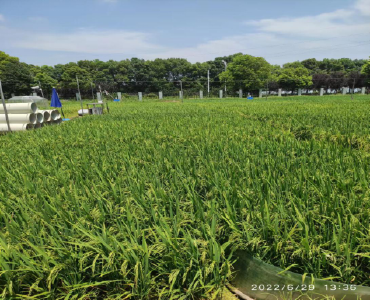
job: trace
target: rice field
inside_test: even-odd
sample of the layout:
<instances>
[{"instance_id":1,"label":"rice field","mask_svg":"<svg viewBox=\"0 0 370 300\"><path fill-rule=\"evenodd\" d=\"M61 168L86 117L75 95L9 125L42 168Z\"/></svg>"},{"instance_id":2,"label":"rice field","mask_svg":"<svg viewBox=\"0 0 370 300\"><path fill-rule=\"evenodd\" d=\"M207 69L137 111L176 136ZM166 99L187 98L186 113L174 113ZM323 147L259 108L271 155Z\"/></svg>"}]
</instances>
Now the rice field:
<instances>
[{"instance_id":1,"label":"rice field","mask_svg":"<svg viewBox=\"0 0 370 300\"><path fill-rule=\"evenodd\" d=\"M41 130L2 136L0 140L0 291L3 299L214 299L222 296L224 286L232 277L236 250L247 249L265 262L300 273L304 273L341 282L370 286L370 114L370 96L356 96L352 101L349 96L303 97L249 101L242 99L186 100L182 103L153 101L110 103L111 113L100 116L87 116Z\"/></svg>"}]
</instances>

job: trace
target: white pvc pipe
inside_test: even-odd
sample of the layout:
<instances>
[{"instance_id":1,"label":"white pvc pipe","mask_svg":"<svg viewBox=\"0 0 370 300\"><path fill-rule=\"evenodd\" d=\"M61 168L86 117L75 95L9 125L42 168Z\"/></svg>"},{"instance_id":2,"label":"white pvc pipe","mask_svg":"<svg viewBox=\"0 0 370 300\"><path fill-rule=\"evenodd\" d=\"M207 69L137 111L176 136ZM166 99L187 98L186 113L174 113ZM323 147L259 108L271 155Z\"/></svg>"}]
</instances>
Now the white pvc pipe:
<instances>
[{"instance_id":1,"label":"white pvc pipe","mask_svg":"<svg viewBox=\"0 0 370 300\"><path fill-rule=\"evenodd\" d=\"M44 122L49 121L50 121L51 117L51 116L48 110L39 110L38 112L43 114L44 120L43 118Z\"/></svg>"},{"instance_id":2,"label":"white pvc pipe","mask_svg":"<svg viewBox=\"0 0 370 300\"><path fill-rule=\"evenodd\" d=\"M11 131L20 131L29 130L34 128L34 125L32 124L10 124L10 127ZM0 131L8 131L8 127L7 124L0 124Z\"/></svg>"},{"instance_id":3,"label":"white pvc pipe","mask_svg":"<svg viewBox=\"0 0 370 300\"><path fill-rule=\"evenodd\" d=\"M35 113L38 111L37 104L35 103L7 103L6 106L9 115L10 114L16 114L31 113ZM4 110L3 106L0 106L0 113L4 114Z\"/></svg>"},{"instance_id":4,"label":"white pvc pipe","mask_svg":"<svg viewBox=\"0 0 370 300\"><path fill-rule=\"evenodd\" d=\"M44 111L44 121L47 120L45 121L50 121L51 120L51 116L49 112L48 111Z\"/></svg>"},{"instance_id":5,"label":"white pvc pipe","mask_svg":"<svg viewBox=\"0 0 370 300\"><path fill-rule=\"evenodd\" d=\"M36 122L36 114L32 113L30 114L8 114L9 122L11 124L27 124L25 123L35 124ZM0 122L1 124L6 123L6 121L5 114L0 114Z\"/></svg>"},{"instance_id":6,"label":"white pvc pipe","mask_svg":"<svg viewBox=\"0 0 370 300\"><path fill-rule=\"evenodd\" d=\"M51 117L49 118L51 118L50 121L57 120L59 117L60 119L60 114L58 110L48 110L49 113Z\"/></svg>"},{"instance_id":7,"label":"white pvc pipe","mask_svg":"<svg viewBox=\"0 0 370 300\"><path fill-rule=\"evenodd\" d=\"M37 120L36 118L36 123L43 123L44 117L45 116L41 113L37 113L36 116Z\"/></svg>"},{"instance_id":8,"label":"white pvc pipe","mask_svg":"<svg viewBox=\"0 0 370 300\"><path fill-rule=\"evenodd\" d=\"M58 110L53 110L52 114L53 112L55 116L55 119L53 120L58 120L60 118L60 114Z\"/></svg>"}]
</instances>

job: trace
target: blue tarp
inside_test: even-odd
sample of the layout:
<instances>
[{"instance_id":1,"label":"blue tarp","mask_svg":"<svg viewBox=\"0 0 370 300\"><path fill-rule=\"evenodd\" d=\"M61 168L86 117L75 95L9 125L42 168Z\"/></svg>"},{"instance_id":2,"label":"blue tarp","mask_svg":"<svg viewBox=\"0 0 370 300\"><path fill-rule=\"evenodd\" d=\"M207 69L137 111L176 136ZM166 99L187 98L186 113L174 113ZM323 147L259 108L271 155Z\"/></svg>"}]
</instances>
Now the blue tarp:
<instances>
[{"instance_id":1,"label":"blue tarp","mask_svg":"<svg viewBox=\"0 0 370 300\"><path fill-rule=\"evenodd\" d=\"M52 91L51 105L49 106L54 107L62 107L62 105L60 101L57 93L55 88L53 88Z\"/></svg>"}]
</instances>

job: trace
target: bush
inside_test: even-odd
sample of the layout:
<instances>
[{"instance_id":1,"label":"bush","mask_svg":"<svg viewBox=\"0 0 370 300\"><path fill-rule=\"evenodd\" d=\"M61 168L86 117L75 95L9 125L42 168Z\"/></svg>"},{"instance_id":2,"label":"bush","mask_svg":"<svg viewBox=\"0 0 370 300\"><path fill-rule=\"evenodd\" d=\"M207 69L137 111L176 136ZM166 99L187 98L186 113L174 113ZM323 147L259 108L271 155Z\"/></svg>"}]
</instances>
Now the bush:
<instances>
[{"instance_id":1,"label":"bush","mask_svg":"<svg viewBox=\"0 0 370 300\"><path fill-rule=\"evenodd\" d=\"M147 98L154 99L158 98L158 95L154 93L150 93L145 96Z\"/></svg>"}]
</instances>

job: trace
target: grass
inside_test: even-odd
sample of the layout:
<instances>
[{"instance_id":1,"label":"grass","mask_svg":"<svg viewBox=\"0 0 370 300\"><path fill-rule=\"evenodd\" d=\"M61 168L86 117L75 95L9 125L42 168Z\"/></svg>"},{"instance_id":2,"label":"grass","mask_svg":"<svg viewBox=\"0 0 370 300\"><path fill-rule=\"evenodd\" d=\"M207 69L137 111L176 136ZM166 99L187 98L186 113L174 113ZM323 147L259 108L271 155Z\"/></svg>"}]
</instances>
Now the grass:
<instances>
[{"instance_id":1,"label":"grass","mask_svg":"<svg viewBox=\"0 0 370 300\"><path fill-rule=\"evenodd\" d=\"M282 268L296 264L290 270L323 278L332 277L341 282L370 285L370 228L369 167L370 159L369 96L356 96L354 100L347 96L273 98L253 101L235 99L187 100L183 103L152 101L110 103L111 113L100 116L85 116L58 126L46 127L41 130L11 134L0 138L0 286L3 298L64 299L202 299L217 298L232 275L233 250L248 249L257 257ZM63 107L66 117L78 110L77 103L66 102Z\"/></svg>"}]
</instances>

